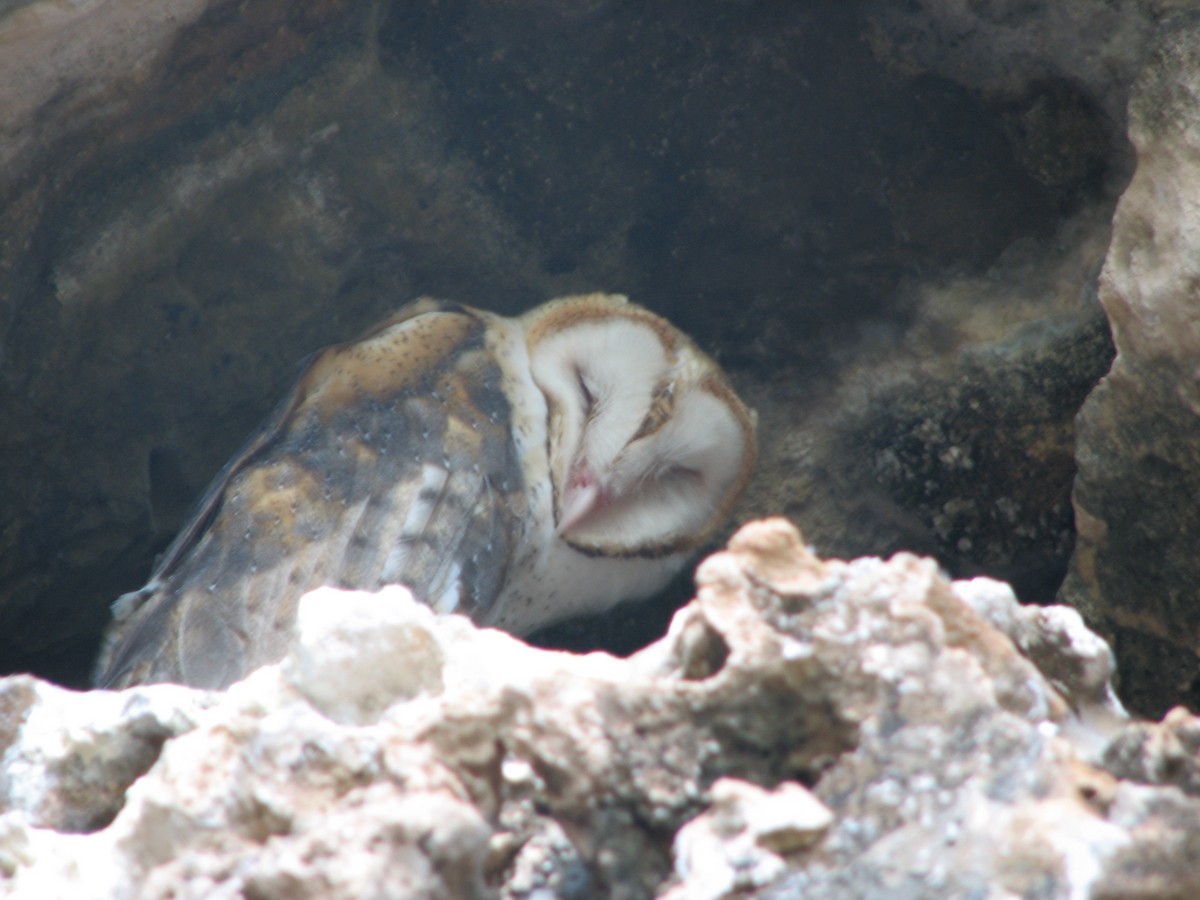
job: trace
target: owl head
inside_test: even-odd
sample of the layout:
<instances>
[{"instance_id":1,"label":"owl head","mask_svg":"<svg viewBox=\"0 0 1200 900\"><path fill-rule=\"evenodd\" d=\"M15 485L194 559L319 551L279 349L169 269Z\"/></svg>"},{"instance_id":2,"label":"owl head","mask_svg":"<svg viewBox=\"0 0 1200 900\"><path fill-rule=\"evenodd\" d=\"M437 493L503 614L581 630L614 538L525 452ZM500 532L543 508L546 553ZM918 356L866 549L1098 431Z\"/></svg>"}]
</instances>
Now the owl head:
<instances>
[{"instance_id":1,"label":"owl head","mask_svg":"<svg viewBox=\"0 0 1200 900\"><path fill-rule=\"evenodd\" d=\"M677 554L702 543L723 520L750 475L755 455L754 416L739 400L719 367L668 321L618 295L592 294L561 299L533 309L522 318L533 379L544 395L548 409L548 448L557 532L572 548L589 555L657 557Z\"/></svg>"}]
</instances>

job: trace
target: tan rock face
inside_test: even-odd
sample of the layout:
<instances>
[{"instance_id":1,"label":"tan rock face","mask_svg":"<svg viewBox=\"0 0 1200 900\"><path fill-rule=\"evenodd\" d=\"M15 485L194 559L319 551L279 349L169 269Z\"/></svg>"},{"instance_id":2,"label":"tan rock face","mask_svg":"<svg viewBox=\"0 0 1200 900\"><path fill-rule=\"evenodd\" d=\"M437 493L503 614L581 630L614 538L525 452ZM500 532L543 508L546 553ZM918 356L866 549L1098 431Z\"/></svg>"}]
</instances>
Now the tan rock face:
<instances>
[{"instance_id":1,"label":"tan rock face","mask_svg":"<svg viewBox=\"0 0 1200 900\"><path fill-rule=\"evenodd\" d=\"M1090 396L1079 417L1078 474L1074 496L1079 528L1078 544L1063 595L1115 642L1125 695L1138 710L1159 715L1175 702L1200 702L1200 658L1196 654L1200 632L1200 562L1193 550L1200 519L1190 498L1200 495L1200 472L1195 451L1200 435L1200 397L1196 385L1200 330L1196 315L1196 286L1200 281L1200 119L1193 101L1200 84L1200 31L1193 17L1184 16L1164 32L1134 89L1129 106L1129 133L1138 155L1137 171L1117 206L1111 243L1100 280L1100 297L1112 326L1118 353L1111 372Z\"/></svg>"},{"instance_id":2,"label":"tan rock face","mask_svg":"<svg viewBox=\"0 0 1200 900\"><path fill-rule=\"evenodd\" d=\"M932 884L946 897L982 890L1087 894L1117 871L1130 890L1146 883L1130 864L1151 839L1178 884L1191 884L1168 839L1200 824L1200 804L1163 788L1139 787L1095 767L1093 751L1117 733L1103 757L1118 776L1148 780L1150 746L1111 698L1111 654L1069 615L1021 610L1005 585L993 581L947 582L931 561L916 557L820 561L788 522L752 522L699 568L697 598L677 614L667 637L628 659L538 650L457 617L438 618L398 588L375 596L316 591L302 601L293 655L216 695L162 685L81 696L15 678L4 685L12 723L4 751L5 814L0 819L0 885L9 895L184 896L227 893L285 897L524 896L538 889L594 897L846 896ZM158 734L163 748L147 772L143 746L127 737L138 730ZM91 789L71 777L87 762ZM1053 685L1030 657L1057 674Z\"/></svg>"}]
</instances>

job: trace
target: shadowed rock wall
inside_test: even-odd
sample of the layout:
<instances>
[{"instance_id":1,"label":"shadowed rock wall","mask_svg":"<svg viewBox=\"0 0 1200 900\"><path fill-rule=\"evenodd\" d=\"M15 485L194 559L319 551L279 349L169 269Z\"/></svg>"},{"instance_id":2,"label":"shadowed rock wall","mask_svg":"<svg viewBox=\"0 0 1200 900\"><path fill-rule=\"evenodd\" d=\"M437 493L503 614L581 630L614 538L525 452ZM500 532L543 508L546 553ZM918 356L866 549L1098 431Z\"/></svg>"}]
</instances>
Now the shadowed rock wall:
<instances>
[{"instance_id":1,"label":"shadowed rock wall","mask_svg":"<svg viewBox=\"0 0 1200 900\"><path fill-rule=\"evenodd\" d=\"M513 313L559 293L619 290L674 320L721 360L760 415L763 463L739 516L786 511L823 552L846 556L909 548L934 555L956 575L991 573L1012 581L1026 600L1050 602L1064 574L1073 542L1074 411L1108 366L1112 350L1093 292L1114 205L1132 169L1123 116L1126 95L1168 4L877 4L522 2L233 4L198 1L70 7L33 2L6 8L0 191L0 459L0 667L82 684L113 597L139 585L206 483L284 391L301 359L424 292ZM544 637L552 643L630 650L655 636L688 591L686 577L659 602ZM1074 36L1081 27L1097 37L1086 53Z\"/></svg>"}]
</instances>

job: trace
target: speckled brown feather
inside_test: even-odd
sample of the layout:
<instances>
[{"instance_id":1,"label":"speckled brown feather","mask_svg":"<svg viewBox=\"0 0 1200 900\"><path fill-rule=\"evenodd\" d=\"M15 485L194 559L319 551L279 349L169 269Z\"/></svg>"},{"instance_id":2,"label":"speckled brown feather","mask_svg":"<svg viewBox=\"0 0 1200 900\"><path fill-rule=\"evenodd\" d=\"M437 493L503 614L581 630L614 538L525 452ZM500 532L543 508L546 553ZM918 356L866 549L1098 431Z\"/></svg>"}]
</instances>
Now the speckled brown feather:
<instances>
[{"instance_id":1,"label":"speckled brown feather","mask_svg":"<svg viewBox=\"0 0 1200 900\"><path fill-rule=\"evenodd\" d=\"M154 681L175 681L202 687L225 687L259 665L281 658L301 594L322 584L373 590L386 583L405 583L430 602L471 614L486 611L499 593L521 537L525 495L518 451L514 444L500 355L489 346L487 315L461 306L425 300L410 305L354 342L332 347L314 356L286 401L219 475L135 602L137 607L117 631L97 683L108 688Z\"/></svg>"}]
</instances>

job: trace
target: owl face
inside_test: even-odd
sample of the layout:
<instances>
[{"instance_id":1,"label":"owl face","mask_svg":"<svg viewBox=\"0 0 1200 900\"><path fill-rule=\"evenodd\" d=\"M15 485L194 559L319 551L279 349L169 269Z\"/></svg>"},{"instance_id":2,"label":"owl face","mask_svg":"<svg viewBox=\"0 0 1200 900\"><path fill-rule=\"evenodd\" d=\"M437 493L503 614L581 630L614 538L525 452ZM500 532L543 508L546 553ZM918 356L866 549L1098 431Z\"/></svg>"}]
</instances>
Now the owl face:
<instances>
[{"instance_id":1,"label":"owl face","mask_svg":"<svg viewBox=\"0 0 1200 900\"><path fill-rule=\"evenodd\" d=\"M704 540L724 517L748 476L754 455L753 423L716 365L664 319L613 295L591 295L550 302L523 317L533 380L546 399L550 473L557 533L580 552L604 556L667 556L690 548Z\"/></svg>"},{"instance_id":2,"label":"owl face","mask_svg":"<svg viewBox=\"0 0 1200 900\"><path fill-rule=\"evenodd\" d=\"M755 454L753 420L716 365L668 322L618 296L597 294L556 300L513 320L453 303L421 300L399 311L359 339L318 353L273 415L217 477L143 589L122 598L98 672L102 687L164 680L218 689L283 656L300 595L323 584L369 590L400 582L437 609L524 634L551 622L652 593L666 583L693 549L719 526L748 478Z\"/></svg>"}]
</instances>

